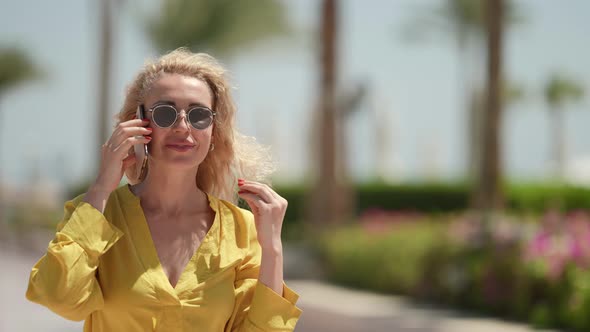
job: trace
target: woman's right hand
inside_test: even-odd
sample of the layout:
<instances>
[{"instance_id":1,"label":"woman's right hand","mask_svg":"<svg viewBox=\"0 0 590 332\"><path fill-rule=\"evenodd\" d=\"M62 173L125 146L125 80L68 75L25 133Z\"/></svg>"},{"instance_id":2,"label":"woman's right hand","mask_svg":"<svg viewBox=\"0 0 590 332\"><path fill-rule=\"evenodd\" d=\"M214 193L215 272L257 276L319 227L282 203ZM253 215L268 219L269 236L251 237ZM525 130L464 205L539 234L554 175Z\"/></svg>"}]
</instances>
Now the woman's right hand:
<instances>
[{"instance_id":1,"label":"woman's right hand","mask_svg":"<svg viewBox=\"0 0 590 332\"><path fill-rule=\"evenodd\" d=\"M111 192L117 188L124 174L125 169L133 165L136 161L135 154L129 154L129 150L136 144L146 144L150 142L152 129L148 127L149 120L132 119L121 123L116 127L108 141L102 147L100 168L96 180L89 189L84 200L90 203L102 212L107 199Z\"/></svg>"}]
</instances>

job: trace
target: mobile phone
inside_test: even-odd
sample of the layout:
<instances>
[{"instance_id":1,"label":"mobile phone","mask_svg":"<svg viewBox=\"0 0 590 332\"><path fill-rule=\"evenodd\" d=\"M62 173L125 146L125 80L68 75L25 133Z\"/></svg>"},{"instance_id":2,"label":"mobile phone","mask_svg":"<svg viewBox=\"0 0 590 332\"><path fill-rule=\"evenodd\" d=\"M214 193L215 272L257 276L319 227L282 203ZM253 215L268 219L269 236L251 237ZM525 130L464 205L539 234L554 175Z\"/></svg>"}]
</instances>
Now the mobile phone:
<instances>
[{"instance_id":1,"label":"mobile phone","mask_svg":"<svg viewBox=\"0 0 590 332\"><path fill-rule=\"evenodd\" d=\"M136 173L138 177L139 182L143 181L147 173L147 169L148 157L149 156L147 144L141 143L134 145L134 151L136 158ZM144 105L139 105L136 111L136 115L137 119L144 119L145 117ZM135 136L140 138L143 136Z\"/></svg>"}]
</instances>

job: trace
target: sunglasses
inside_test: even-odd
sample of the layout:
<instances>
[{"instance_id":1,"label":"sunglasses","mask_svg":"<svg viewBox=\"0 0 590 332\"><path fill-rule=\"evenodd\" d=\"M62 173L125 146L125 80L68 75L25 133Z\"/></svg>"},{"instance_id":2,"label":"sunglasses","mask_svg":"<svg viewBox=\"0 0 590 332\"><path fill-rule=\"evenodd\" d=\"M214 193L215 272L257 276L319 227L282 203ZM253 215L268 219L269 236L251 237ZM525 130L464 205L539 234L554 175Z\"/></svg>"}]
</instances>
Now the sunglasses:
<instances>
[{"instance_id":1,"label":"sunglasses","mask_svg":"<svg viewBox=\"0 0 590 332\"><path fill-rule=\"evenodd\" d=\"M180 113L174 106L168 105L158 105L145 111L152 113L152 120L159 128L168 128L173 126L176 122ZM213 122L216 112L215 112L208 108L203 106L197 106L189 109L186 113L186 118L189 124L194 128L199 130L203 130L209 127Z\"/></svg>"}]
</instances>

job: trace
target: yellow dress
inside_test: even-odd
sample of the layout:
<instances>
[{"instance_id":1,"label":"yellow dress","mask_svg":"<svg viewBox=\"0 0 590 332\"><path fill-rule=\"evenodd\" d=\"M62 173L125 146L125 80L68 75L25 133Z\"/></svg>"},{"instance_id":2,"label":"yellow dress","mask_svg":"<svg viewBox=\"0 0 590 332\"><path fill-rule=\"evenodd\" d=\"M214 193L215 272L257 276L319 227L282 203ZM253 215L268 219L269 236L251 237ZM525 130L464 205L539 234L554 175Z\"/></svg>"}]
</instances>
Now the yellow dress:
<instances>
[{"instance_id":1,"label":"yellow dress","mask_svg":"<svg viewBox=\"0 0 590 332\"><path fill-rule=\"evenodd\" d=\"M79 197L65 203L65 218L58 224L55 238L50 242L47 252L32 268L26 297L31 301L41 304L65 318L78 321L85 320L84 332L185 331L293 331L301 312L295 305L299 296L283 283L283 297L257 280L261 257L261 249L257 239L253 214L208 194L209 203L215 214L214 222L182 273L176 286L172 287L160 263L139 199L125 185L114 191L110 196L103 214Z\"/></svg>"}]
</instances>

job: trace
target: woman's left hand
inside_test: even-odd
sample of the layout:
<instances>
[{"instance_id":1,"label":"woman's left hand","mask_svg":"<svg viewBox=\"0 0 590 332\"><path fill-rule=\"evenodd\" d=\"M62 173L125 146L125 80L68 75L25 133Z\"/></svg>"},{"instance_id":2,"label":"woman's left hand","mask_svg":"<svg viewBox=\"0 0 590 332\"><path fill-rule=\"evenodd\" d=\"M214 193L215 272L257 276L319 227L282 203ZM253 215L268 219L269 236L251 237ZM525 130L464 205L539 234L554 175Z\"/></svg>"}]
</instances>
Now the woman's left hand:
<instances>
[{"instance_id":1,"label":"woman's left hand","mask_svg":"<svg viewBox=\"0 0 590 332\"><path fill-rule=\"evenodd\" d=\"M284 198L280 196L271 188L267 185L258 182L241 180L237 180L240 188L238 195L248 203L254 215L258 239L263 251L271 250L278 251L282 251L281 233L282 225L288 203Z\"/></svg>"}]
</instances>

